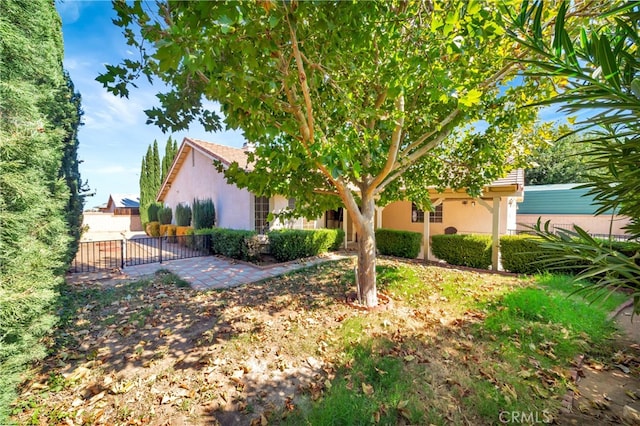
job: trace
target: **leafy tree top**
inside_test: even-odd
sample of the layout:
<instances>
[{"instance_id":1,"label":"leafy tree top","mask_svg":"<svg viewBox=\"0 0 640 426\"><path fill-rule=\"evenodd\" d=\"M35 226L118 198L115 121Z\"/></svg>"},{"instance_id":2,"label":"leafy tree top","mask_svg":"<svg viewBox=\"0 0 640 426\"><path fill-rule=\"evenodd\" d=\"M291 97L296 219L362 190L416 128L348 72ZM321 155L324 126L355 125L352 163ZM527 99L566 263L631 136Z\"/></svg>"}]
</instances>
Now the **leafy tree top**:
<instances>
[{"instance_id":1,"label":"leafy tree top","mask_svg":"<svg viewBox=\"0 0 640 426\"><path fill-rule=\"evenodd\" d=\"M174 89L158 96L162 107L148 111L150 121L165 129L184 129L195 118L215 129L220 117L202 108L203 98L220 102L227 127L242 129L246 138L256 143L253 173L262 179L249 179L245 171L233 167L226 173L232 181L262 195L278 193L294 197L315 212L334 205L350 191L358 198L375 197L380 205L404 196L422 204L428 204L427 186L466 188L477 196L484 184L519 166L530 151L536 111L520 107L545 97L549 87L530 78L515 78L514 42L504 36L503 15L519 1L496 4L480 2L261 2L196 3L160 3L156 15L140 4L116 3L117 24L124 27L128 43L142 49L143 61L107 67L107 73L98 78L116 94L127 95L129 80L142 73L161 79ZM154 46L151 52L140 37Z\"/></svg>"}]
</instances>

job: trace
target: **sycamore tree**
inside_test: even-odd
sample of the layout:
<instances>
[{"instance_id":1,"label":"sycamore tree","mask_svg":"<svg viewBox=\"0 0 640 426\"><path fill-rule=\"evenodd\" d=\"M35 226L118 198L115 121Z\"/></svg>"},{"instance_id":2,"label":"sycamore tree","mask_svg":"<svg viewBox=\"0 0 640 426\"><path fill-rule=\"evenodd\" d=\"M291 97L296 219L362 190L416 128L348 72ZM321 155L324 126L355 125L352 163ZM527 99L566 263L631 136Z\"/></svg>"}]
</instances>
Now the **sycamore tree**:
<instances>
[{"instance_id":1,"label":"sycamore tree","mask_svg":"<svg viewBox=\"0 0 640 426\"><path fill-rule=\"evenodd\" d=\"M504 35L503 20L520 0L500 3L472 1L364 2L299 2L295 1L221 2L160 2L154 5L114 2L118 17L114 23L123 28L128 44L140 50L140 60L125 59L120 65L110 65L98 79L115 94L126 96L132 82L138 77L157 78L170 88L158 96L159 106L147 112L150 121L165 130L182 130L195 119L214 131L223 121L227 128L243 130L245 138L255 144L255 151L249 154L253 166L250 172L234 164L224 170L227 180L258 195L271 196L277 194L296 198L296 214L314 217L329 208L344 206L352 219L359 241L357 283L366 306L376 306L374 209L400 199L411 200L426 210L430 208L428 187L463 189L478 197L485 184L522 165L537 139L536 108L520 108L543 99L548 93L548 83L517 75L518 44ZM210 100L220 103L223 119L205 107Z\"/></svg>"}]
</instances>

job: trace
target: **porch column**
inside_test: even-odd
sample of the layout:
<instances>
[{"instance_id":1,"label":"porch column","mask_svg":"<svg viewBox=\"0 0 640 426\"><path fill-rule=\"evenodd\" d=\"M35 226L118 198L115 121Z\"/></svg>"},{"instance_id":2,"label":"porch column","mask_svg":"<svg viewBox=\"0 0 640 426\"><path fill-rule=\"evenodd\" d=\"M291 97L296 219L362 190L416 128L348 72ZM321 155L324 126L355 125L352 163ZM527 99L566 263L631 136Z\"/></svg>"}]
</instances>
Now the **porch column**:
<instances>
[{"instance_id":1,"label":"porch column","mask_svg":"<svg viewBox=\"0 0 640 426\"><path fill-rule=\"evenodd\" d=\"M492 215L492 270L496 271L498 270L500 255L499 246L500 218L500 207L501 197L492 197L493 202L491 206L486 201L482 199L478 199L479 204L485 207Z\"/></svg>"},{"instance_id":2,"label":"porch column","mask_svg":"<svg viewBox=\"0 0 640 426\"><path fill-rule=\"evenodd\" d=\"M382 228L382 217L383 209L385 208L380 207L376 207L376 229L378 229Z\"/></svg>"},{"instance_id":3,"label":"porch column","mask_svg":"<svg viewBox=\"0 0 640 426\"><path fill-rule=\"evenodd\" d=\"M348 212L346 208L342 208L343 214L343 220L344 240L344 245L345 251L348 247Z\"/></svg>"},{"instance_id":4,"label":"porch column","mask_svg":"<svg viewBox=\"0 0 640 426\"><path fill-rule=\"evenodd\" d=\"M500 207L501 197L493 197L493 205L492 212L493 216L492 227L492 270L497 271L499 266L499 258L500 252L499 248L500 244L499 236L500 228Z\"/></svg>"},{"instance_id":5,"label":"porch column","mask_svg":"<svg viewBox=\"0 0 640 426\"><path fill-rule=\"evenodd\" d=\"M429 212L425 212L425 217L423 225L423 260L426 261L431 260L429 259L430 247L430 227Z\"/></svg>"},{"instance_id":6,"label":"porch column","mask_svg":"<svg viewBox=\"0 0 640 426\"><path fill-rule=\"evenodd\" d=\"M430 212L425 212L424 216L423 229L423 246L424 250L423 255L423 260L427 261L430 260ZM434 208L440 205L444 202L445 198L438 198L431 204Z\"/></svg>"}]
</instances>

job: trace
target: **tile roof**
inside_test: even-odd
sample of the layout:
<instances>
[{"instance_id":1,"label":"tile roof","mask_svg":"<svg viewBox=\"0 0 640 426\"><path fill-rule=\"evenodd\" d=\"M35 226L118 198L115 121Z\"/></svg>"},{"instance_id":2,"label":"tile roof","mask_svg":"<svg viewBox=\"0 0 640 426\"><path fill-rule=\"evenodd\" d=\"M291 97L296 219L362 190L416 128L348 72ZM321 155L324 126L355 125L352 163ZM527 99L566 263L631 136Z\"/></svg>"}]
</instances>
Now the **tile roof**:
<instances>
[{"instance_id":1,"label":"tile roof","mask_svg":"<svg viewBox=\"0 0 640 426\"><path fill-rule=\"evenodd\" d=\"M226 165L229 165L234 162L237 162L240 167L247 168L247 155L244 149L226 146L188 137L184 140L189 142L194 146L199 148L206 153Z\"/></svg>"}]
</instances>

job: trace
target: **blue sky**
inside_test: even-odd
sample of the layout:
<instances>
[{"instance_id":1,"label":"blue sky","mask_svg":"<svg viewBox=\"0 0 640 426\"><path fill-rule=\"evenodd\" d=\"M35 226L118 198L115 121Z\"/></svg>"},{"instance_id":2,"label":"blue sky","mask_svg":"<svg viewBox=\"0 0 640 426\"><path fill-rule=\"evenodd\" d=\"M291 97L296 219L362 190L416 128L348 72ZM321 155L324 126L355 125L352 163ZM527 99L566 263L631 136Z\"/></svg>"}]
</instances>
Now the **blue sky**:
<instances>
[{"instance_id":1,"label":"blue sky","mask_svg":"<svg viewBox=\"0 0 640 426\"><path fill-rule=\"evenodd\" d=\"M139 193L139 176L141 160L150 144L157 139L161 156L169 134L164 134L155 126L146 124L144 110L156 105L155 94L162 90L162 86L151 86L140 80L138 89L131 90L129 99L116 97L109 93L94 79L105 70L104 64L118 64L123 58L134 57L134 52L126 44L120 30L110 20L115 17L110 1L68 1L56 2L56 7L62 19L65 54L64 64L82 98L83 120L84 124L79 131L79 159L85 161L79 166L83 180L87 180L91 189L96 195L87 199L85 208L90 208L107 202L110 193ZM213 142L240 147L244 140L240 132L225 132L213 133L207 132L199 125L195 125L187 132L171 134L180 143L186 135Z\"/></svg>"}]
</instances>

